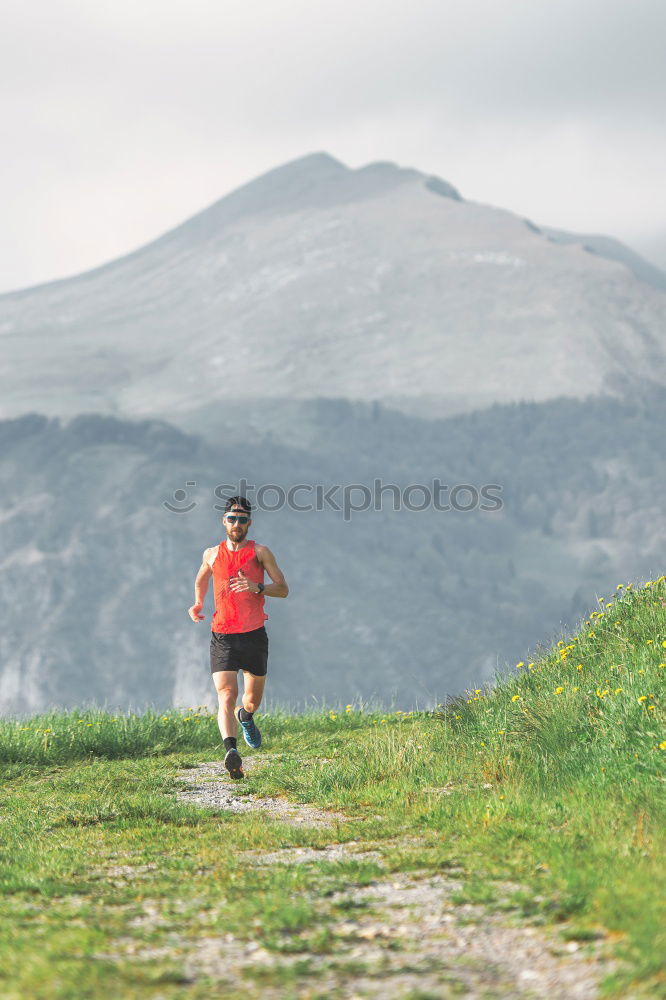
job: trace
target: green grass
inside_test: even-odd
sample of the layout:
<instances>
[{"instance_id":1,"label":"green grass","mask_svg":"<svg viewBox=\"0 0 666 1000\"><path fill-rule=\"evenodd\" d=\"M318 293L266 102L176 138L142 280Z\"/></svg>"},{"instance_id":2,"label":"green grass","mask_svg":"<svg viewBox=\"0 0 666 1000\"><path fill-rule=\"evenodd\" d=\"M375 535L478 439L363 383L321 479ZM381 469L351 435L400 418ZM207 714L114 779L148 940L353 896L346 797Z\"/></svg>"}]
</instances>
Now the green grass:
<instances>
[{"instance_id":1,"label":"green grass","mask_svg":"<svg viewBox=\"0 0 666 1000\"><path fill-rule=\"evenodd\" d=\"M243 850L354 841L377 844L391 870L453 871L464 886L453 901L481 903L512 918L561 928L562 937L586 942L602 935L622 963L603 987L608 996L666 997L665 940L666 742L664 699L666 652L666 588L663 577L644 586L623 588L589 617L574 637L517 666L512 675L430 712L381 714L354 706L298 716L261 715L268 761L245 782L247 791L286 797L342 811L352 819L326 830L289 826L258 814L215 813L176 802L172 794L178 770L222 755L216 721L205 710L113 716L100 712L61 712L0 723L0 890L0 995L7 998L91 998L99 995L196 999L224 986L219 979L187 979L187 958L204 938L231 931L239 940L253 939L277 954L302 953L299 975L317 980L307 956L333 954L336 944L329 927L350 912L329 902L333 890L378 878L381 869L367 859L254 868L243 863ZM285 967L272 975L287 988L296 974Z\"/></svg>"}]
</instances>

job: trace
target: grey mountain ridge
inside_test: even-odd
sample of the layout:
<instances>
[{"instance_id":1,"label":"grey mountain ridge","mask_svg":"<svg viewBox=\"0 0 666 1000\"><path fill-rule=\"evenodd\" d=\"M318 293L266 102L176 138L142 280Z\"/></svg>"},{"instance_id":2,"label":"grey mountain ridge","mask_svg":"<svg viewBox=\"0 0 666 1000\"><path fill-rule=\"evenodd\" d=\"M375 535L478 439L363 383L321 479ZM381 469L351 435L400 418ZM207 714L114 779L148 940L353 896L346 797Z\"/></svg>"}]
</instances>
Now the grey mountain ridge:
<instances>
[{"instance_id":1,"label":"grey mountain ridge","mask_svg":"<svg viewBox=\"0 0 666 1000\"><path fill-rule=\"evenodd\" d=\"M155 416L213 437L229 424L218 417L227 402L271 407L275 430L288 435L290 422L282 415L300 401L324 397L378 401L407 413L444 416L504 401L630 393L647 381L666 385L664 294L654 273L650 284L628 251L589 254L579 242L563 241L510 212L466 201L447 182L384 162L353 170L322 152L288 163L250 182L153 242L116 261L79 276L0 297L0 335L5 363L0 417L35 411L65 416L88 410L131 416Z\"/></svg>"},{"instance_id":2,"label":"grey mountain ridge","mask_svg":"<svg viewBox=\"0 0 666 1000\"><path fill-rule=\"evenodd\" d=\"M596 234L574 234L561 230L548 227L541 227L542 231L551 239L558 243L569 244L574 243L582 245L584 249L597 254L610 260L615 260L625 265L641 280L662 291L666 291L666 274L656 266L650 263L619 241L607 236Z\"/></svg>"}]
</instances>

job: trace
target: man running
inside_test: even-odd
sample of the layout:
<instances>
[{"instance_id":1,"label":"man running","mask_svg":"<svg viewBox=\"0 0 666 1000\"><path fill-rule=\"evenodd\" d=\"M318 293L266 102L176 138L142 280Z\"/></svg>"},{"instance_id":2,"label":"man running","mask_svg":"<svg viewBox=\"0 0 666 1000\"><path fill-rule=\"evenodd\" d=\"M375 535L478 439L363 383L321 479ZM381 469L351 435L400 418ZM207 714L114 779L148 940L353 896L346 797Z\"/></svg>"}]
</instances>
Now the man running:
<instances>
[{"instance_id":1,"label":"man running","mask_svg":"<svg viewBox=\"0 0 666 1000\"><path fill-rule=\"evenodd\" d=\"M268 616L264 611L264 596L287 597L289 588L271 550L247 537L251 522L251 505L245 497L237 496L226 500L222 522L227 534L225 541L204 551L203 560L195 581L195 602L188 612L194 623L205 619L201 612L207 591L209 579L212 574L215 611L211 624L210 665L219 703L218 722L226 753L224 763L232 779L244 778L242 760L237 748L237 720L241 724L245 741L252 749L261 746L261 734L252 718L262 699L267 672L268 638L264 624ZM237 669L243 669L244 691L241 706L235 707L238 694ZM273 582L264 586L264 570Z\"/></svg>"}]
</instances>

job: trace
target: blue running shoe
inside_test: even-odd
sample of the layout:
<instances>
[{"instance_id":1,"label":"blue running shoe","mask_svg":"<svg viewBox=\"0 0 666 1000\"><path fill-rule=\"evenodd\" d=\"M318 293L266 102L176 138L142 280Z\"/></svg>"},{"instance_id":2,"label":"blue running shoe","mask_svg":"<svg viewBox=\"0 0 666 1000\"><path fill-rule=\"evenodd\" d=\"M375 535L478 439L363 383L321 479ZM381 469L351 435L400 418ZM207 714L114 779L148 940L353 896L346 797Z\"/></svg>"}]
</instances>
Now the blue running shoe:
<instances>
[{"instance_id":1,"label":"blue running shoe","mask_svg":"<svg viewBox=\"0 0 666 1000\"><path fill-rule=\"evenodd\" d=\"M234 713L243 730L244 739L247 745L256 750L261 746L261 734L253 719L246 721L241 720L239 716L240 710L242 706L237 706Z\"/></svg>"},{"instance_id":2,"label":"blue running shoe","mask_svg":"<svg viewBox=\"0 0 666 1000\"><path fill-rule=\"evenodd\" d=\"M228 771L232 779L240 779L244 778L244 772L242 766L242 759L236 748L230 748L226 754L224 761L224 766Z\"/></svg>"}]
</instances>

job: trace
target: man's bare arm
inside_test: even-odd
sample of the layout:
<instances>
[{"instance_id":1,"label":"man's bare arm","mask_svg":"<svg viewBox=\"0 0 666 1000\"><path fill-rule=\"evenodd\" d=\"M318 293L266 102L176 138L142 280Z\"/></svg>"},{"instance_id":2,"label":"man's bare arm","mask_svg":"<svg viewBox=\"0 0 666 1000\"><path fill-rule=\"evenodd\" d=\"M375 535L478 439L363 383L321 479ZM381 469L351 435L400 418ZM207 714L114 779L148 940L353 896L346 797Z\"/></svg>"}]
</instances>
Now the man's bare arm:
<instances>
[{"instance_id":1,"label":"man's bare arm","mask_svg":"<svg viewBox=\"0 0 666 1000\"><path fill-rule=\"evenodd\" d=\"M280 597L285 598L289 592L289 588L285 579L284 575L280 569L272 552L267 546L261 546L257 552L258 559L273 582L266 585L263 592L265 596Z\"/></svg>"},{"instance_id":2,"label":"man's bare arm","mask_svg":"<svg viewBox=\"0 0 666 1000\"><path fill-rule=\"evenodd\" d=\"M204 615L200 614L207 593L209 581L213 571L207 561L207 554L210 550L206 549L203 554L203 560L196 577L194 586L195 596L195 604L187 611L193 621L197 622L205 619Z\"/></svg>"}]
</instances>

